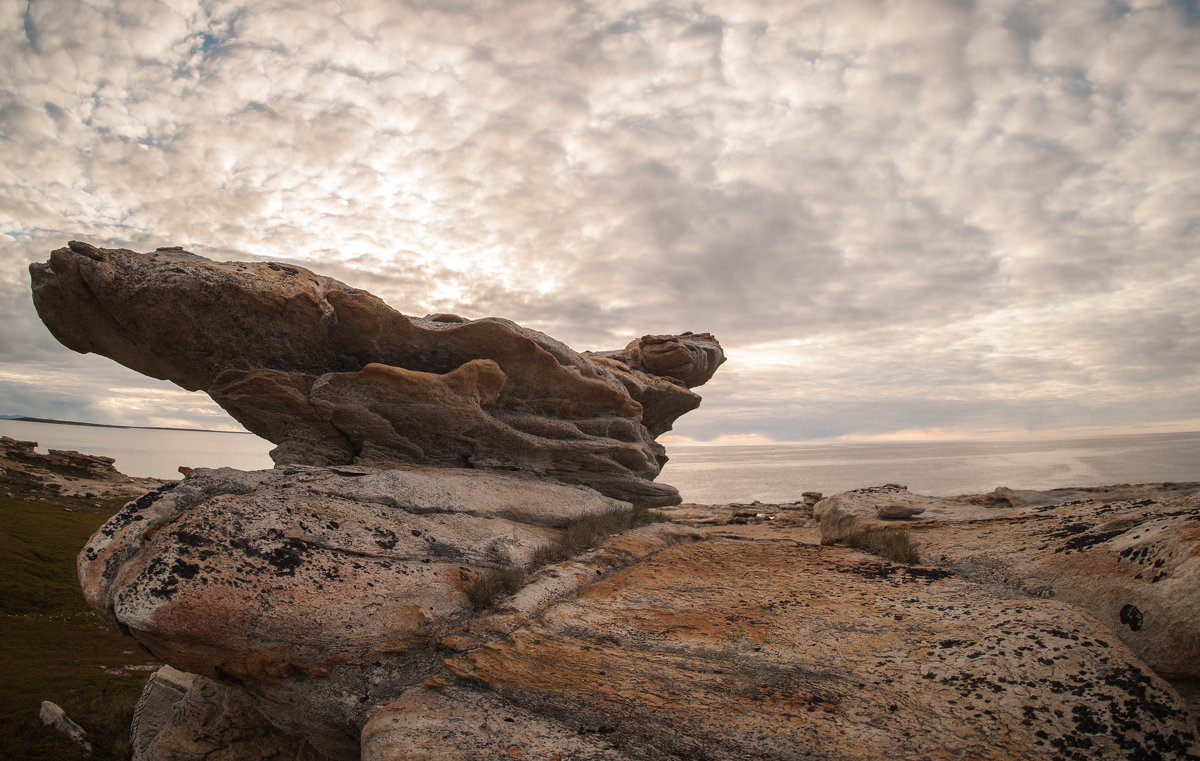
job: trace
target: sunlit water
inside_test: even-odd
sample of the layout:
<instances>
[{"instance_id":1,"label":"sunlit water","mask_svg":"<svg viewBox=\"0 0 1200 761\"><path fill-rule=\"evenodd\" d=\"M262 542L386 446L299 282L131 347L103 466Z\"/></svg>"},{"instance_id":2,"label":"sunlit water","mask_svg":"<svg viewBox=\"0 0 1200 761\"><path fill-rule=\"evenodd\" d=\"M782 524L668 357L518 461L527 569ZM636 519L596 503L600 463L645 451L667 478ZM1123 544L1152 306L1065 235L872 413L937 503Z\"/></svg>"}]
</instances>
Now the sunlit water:
<instances>
[{"instance_id":1,"label":"sunlit water","mask_svg":"<svg viewBox=\"0 0 1200 761\"><path fill-rule=\"evenodd\" d=\"M1200 481L1200 432L1060 440L905 443L831 443L727 446L674 444L668 447L671 459L658 480L678 487L686 501L706 503L796 501L804 491L831 493L886 483L901 483L915 492L931 495L982 493L1000 486L1027 489L1170 481ZM250 470L271 467L270 443L249 434L93 427L0 420L0 435L39 442L41 449L69 449L116 458L116 468L130 475L178 479L178 467L233 467Z\"/></svg>"}]
</instances>

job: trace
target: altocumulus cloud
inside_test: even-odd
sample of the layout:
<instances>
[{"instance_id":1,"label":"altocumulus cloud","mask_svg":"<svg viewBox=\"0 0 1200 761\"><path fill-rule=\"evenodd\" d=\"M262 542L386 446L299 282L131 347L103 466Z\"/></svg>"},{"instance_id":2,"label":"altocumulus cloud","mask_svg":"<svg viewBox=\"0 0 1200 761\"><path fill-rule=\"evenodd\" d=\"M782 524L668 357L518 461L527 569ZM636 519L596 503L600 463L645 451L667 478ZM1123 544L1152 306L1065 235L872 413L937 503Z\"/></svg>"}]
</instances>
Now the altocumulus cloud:
<instances>
[{"instance_id":1,"label":"altocumulus cloud","mask_svg":"<svg viewBox=\"0 0 1200 761\"><path fill-rule=\"evenodd\" d=\"M681 421L678 434L703 439L750 433L780 439L922 431L1136 430L1200 425L1200 216L1200 18L1191 2L1014 2L1006 0L601 2L247 2L10 0L0 3L0 219L3 234L0 411L129 423L189 421L208 426L230 422L207 401L57 346L31 310L25 266L72 238L139 249L179 244L208 257L288 259L373 291L404 312L507 316L583 348L613 348L645 332L712 331L732 358L705 391L706 407Z\"/></svg>"}]
</instances>

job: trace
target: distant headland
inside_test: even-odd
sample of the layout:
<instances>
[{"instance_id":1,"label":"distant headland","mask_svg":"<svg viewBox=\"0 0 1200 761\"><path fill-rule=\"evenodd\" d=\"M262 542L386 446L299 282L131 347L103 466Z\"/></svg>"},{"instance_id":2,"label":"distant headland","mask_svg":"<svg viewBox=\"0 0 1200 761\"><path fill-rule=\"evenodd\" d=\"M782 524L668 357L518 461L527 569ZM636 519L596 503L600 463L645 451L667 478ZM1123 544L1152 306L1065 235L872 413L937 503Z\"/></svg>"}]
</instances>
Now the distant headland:
<instances>
[{"instance_id":1,"label":"distant headland","mask_svg":"<svg viewBox=\"0 0 1200 761\"><path fill-rule=\"evenodd\" d=\"M136 430L161 430L242 434L250 435L248 431L244 431L156 426L139 426L110 424L42 418L20 415L0 415L0 420L4 420L78 426Z\"/></svg>"}]
</instances>

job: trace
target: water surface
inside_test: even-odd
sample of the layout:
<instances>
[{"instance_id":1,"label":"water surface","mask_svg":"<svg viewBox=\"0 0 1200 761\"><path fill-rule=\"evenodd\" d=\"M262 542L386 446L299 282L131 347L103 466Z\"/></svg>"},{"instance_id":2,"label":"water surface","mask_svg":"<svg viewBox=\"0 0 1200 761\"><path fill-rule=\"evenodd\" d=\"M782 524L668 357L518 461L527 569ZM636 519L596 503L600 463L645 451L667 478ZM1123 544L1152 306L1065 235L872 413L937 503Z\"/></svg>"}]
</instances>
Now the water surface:
<instances>
[{"instance_id":1,"label":"water surface","mask_svg":"<svg viewBox=\"0 0 1200 761\"><path fill-rule=\"evenodd\" d=\"M886 483L901 483L915 492L938 496L988 492L999 486L1028 489L1170 481L1200 481L1200 432L1055 440L922 442L918 443L822 443L724 446L671 444L667 449L671 459L658 480L678 487L685 500L704 503L797 501L805 490L831 493ZM125 429L0 420L0 435L39 442L41 449L71 449L115 458L117 468L128 475L178 479L178 467L233 467L250 470L273 467L268 454L273 445L251 434L147 429Z\"/></svg>"}]
</instances>

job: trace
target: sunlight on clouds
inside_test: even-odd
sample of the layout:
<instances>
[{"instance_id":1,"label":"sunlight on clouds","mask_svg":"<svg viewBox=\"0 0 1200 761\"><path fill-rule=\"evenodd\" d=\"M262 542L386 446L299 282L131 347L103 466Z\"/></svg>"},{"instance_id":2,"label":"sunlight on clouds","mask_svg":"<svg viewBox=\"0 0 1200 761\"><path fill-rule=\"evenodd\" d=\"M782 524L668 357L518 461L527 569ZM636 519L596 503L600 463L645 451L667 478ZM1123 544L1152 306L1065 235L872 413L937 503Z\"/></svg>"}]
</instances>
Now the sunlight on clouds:
<instances>
[{"instance_id":1,"label":"sunlight on clouds","mask_svg":"<svg viewBox=\"0 0 1200 761\"><path fill-rule=\"evenodd\" d=\"M1190 417L1200 385L1200 268L1194 255L1199 204L1200 31L1178 4L919 0L894 4L867 0L542 3L300 2L64 2L0 8L0 233L6 234L4 285L24 292L24 266L72 238L136 248L178 244L210 257L291 260L373 292L409 314L439 311L510 317L581 347L614 348L643 333L711 330L727 345L730 361L705 389L702 412L681 420L680 437L759 435L775 440L894 432L1148 424ZM63 404L102 397L104 415L204 419L220 414L169 394L135 392L127 376L112 376L120 395L60 379L52 387ZM51 338L0 331L6 358L55 356ZM33 403L38 365L26 358L3 382L14 404ZM37 326L26 297L7 306L11 325ZM85 375L93 357L64 364Z\"/></svg>"}]
</instances>

